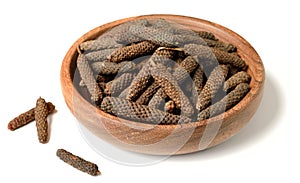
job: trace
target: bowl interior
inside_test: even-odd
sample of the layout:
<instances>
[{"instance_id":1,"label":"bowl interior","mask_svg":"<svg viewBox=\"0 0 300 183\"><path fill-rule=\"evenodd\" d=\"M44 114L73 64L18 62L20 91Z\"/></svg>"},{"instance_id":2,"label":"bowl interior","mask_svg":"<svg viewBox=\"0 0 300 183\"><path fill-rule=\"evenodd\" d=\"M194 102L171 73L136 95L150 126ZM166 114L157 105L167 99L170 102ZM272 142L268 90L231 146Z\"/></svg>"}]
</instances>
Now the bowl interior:
<instances>
[{"instance_id":1,"label":"bowl interior","mask_svg":"<svg viewBox=\"0 0 300 183\"><path fill-rule=\"evenodd\" d=\"M254 103L251 111L245 119L248 123L249 120L255 112L260 102L263 93L264 75L264 68L261 60L259 56L252 46L243 38L234 32L220 25L208 21L195 18L175 15L146 15L118 20L98 27L90 31L77 40L69 50L63 62L61 73L61 80L64 96L67 104L71 111L80 121L88 121L83 123L90 128L92 132L97 134L105 132L103 131L100 132L94 129L100 127L93 120L98 123L99 119L95 119L85 120L87 116L83 116L82 112L78 112L83 108L75 109L79 106L85 106L85 111L87 114L89 110L91 110L98 114L97 118L101 118L100 120L103 124L108 121L110 126L109 129L106 125L106 130L115 130L119 128L112 123L120 124L120 119L124 126L129 129L133 126L137 129L152 129L149 135L158 134L162 131L167 131L166 134L170 134L178 125L158 125L154 126L128 120L124 120L103 112L92 105L88 100L88 96L86 91L78 90L79 86L78 85L80 77L76 67L76 62L78 55L77 48L79 44L85 41L94 39L113 27L132 20L148 18L146 19L153 19L162 18L182 25L192 30L212 32L218 39L224 42L234 44L237 48L237 52L243 60L244 59L248 66L247 72L251 77L250 85L251 89L248 93L237 105L220 115L218 115L207 120L200 121L181 125L180 128L181 130L200 127L219 121L226 121L226 119L237 120L235 114L238 111L245 111L247 107ZM144 139L133 138L127 142L134 144L144 143ZM228 135L228 137L234 135L239 129ZM73 105L77 101L79 105ZM222 124L225 125L229 125L230 121L228 124Z\"/></svg>"}]
</instances>

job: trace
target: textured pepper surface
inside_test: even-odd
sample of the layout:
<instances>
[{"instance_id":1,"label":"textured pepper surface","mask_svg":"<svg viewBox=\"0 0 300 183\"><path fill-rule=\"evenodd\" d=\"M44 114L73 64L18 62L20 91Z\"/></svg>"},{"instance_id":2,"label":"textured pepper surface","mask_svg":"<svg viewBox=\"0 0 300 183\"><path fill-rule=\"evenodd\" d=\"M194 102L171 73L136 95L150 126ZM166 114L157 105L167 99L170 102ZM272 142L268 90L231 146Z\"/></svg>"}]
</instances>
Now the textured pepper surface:
<instances>
[{"instance_id":1,"label":"textured pepper surface","mask_svg":"<svg viewBox=\"0 0 300 183\"><path fill-rule=\"evenodd\" d=\"M44 99L40 97L37 100L35 110L35 117L37 130L39 142L42 143L46 143L48 139L48 126L47 117L49 113L48 106Z\"/></svg>"},{"instance_id":2,"label":"textured pepper surface","mask_svg":"<svg viewBox=\"0 0 300 183\"><path fill-rule=\"evenodd\" d=\"M157 82L153 82L140 96L136 101L137 104L147 105L151 99L152 97L157 91L160 87L160 86Z\"/></svg>"},{"instance_id":3,"label":"textured pepper surface","mask_svg":"<svg viewBox=\"0 0 300 183\"><path fill-rule=\"evenodd\" d=\"M163 47L161 47L157 49L150 58L149 61L150 62L155 64L160 63L167 66L172 65L174 61L173 60L176 56L177 55L177 51L171 49L167 49Z\"/></svg>"},{"instance_id":4,"label":"textured pepper surface","mask_svg":"<svg viewBox=\"0 0 300 183\"><path fill-rule=\"evenodd\" d=\"M86 57L88 61L93 62L99 62L107 60L107 57L113 53L113 52L117 50L116 48L111 48L109 49L105 49L97 51L90 52L85 54Z\"/></svg>"},{"instance_id":5,"label":"textured pepper surface","mask_svg":"<svg viewBox=\"0 0 300 183\"><path fill-rule=\"evenodd\" d=\"M200 67L198 67L195 72L192 79L193 79L195 89L198 94L197 97L200 94L203 88L204 82L204 73L202 68Z\"/></svg>"},{"instance_id":6,"label":"textured pepper surface","mask_svg":"<svg viewBox=\"0 0 300 183\"><path fill-rule=\"evenodd\" d=\"M196 31L196 32L200 37L204 39L217 40L214 34L210 32L204 31Z\"/></svg>"},{"instance_id":7,"label":"textured pepper surface","mask_svg":"<svg viewBox=\"0 0 300 183\"><path fill-rule=\"evenodd\" d=\"M230 52L230 53L232 52L236 52L237 49L236 46L233 45L229 43L226 43L219 41L212 40L208 39L204 39L204 40L209 47L212 47L217 48L223 51Z\"/></svg>"},{"instance_id":8,"label":"textured pepper surface","mask_svg":"<svg viewBox=\"0 0 300 183\"><path fill-rule=\"evenodd\" d=\"M88 52L92 51L103 50L113 48L118 48L123 46L123 45L118 43L111 37L105 36L107 37L102 37L96 40L92 40L86 41L80 44L79 47L83 52Z\"/></svg>"},{"instance_id":9,"label":"textured pepper surface","mask_svg":"<svg viewBox=\"0 0 300 183\"><path fill-rule=\"evenodd\" d=\"M149 62L148 61L138 73L136 77L134 78L132 82L128 88L128 91L126 95L126 99L128 100L135 101L143 92L151 80L152 78L150 72L150 67L151 67Z\"/></svg>"},{"instance_id":10,"label":"textured pepper surface","mask_svg":"<svg viewBox=\"0 0 300 183\"><path fill-rule=\"evenodd\" d=\"M243 83L249 83L251 79L251 76L249 75L244 71L241 71L235 74L225 81L223 89L225 91L231 90L229 89L236 87L238 84Z\"/></svg>"},{"instance_id":11,"label":"textured pepper surface","mask_svg":"<svg viewBox=\"0 0 300 183\"><path fill-rule=\"evenodd\" d=\"M56 154L61 160L77 169L81 171L89 174L93 176L99 175L102 173L98 170L98 166L95 164L91 162L87 161L82 158L71 153L63 149L58 149L56 153Z\"/></svg>"},{"instance_id":12,"label":"textured pepper surface","mask_svg":"<svg viewBox=\"0 0 300 183\"><path fill-rule=\"evenodd\" d=\"M160 29L156 29L152 27L147 27L138 25L134 25L129 28L130 32L134 35L144 39L144 40L148 40L152 42L161 46L172 47L179 44L177 43L175 39L174 34L170 33L169 31L165 31Z\"/></svg>"},{"instance_id":13,"label":"textured pepper surface","mask_svg":"<svg viewBox=\"0 0 300 183\"><path fill-rule=\"evenodd\" d=\"M157 49L150 58L148 62L148 66L152 69L153 65L157 64L161 64L167 66L171 65L175 62L173 60L176 56L177 55L175 50L170 49L166 49L162 48L163 49ZM146 89L136 101L139 104L147 104L150 100L151 98L160 87L160 86L157 82L153 82L150 86L146 88ZM178 75L180 74L179 72Z\"/></svg>"},{"instance_id":14,"label":"textured pepper surface","mask_svg":"<svg viewBox=\"0 0 300 183\"><path fill-rule=\"evenodd\" d=\"M168 96L164 91L164 90L160 88L153 96L154 97L150 98L148 106L154 108L161 109L162 106L165 102Z\"/></svg>"},{"instance_id":15,"label":"textured pepper surface","mask_svg":"<svg viewBox=\"0 0 300 183\"><path fill-rule=\"evenodd\" d=\"M111 81L106 84L105 93L108 95L114 96L118 96L121 92L122 91L128 87L131 83L134 77L134 74L130 73L125 73L118 77L118 78Z\"/></svg>"},{"instance_id":16,"label":"textured pepper surface","mask_svg":"<svg viewBox=\"0 0 300 183\"><path fill-rule=\"evenodd\" d=\"M130 33L129 29L132 25L136 25L145 26L149 25L149 24L148 20L144 19L138 19L140 20L136 20L124 23L117 26L108 31L107 34L111 35L116 42L120 43L125 45L142 41L144 40Z\"/></svg>"},{"instance_id":17,"label":"textured pepper surface","mask_svg":"<svg viewBox=\"0 0 300 183\"><path fill-rule=\"evenodd\" d=\"M141 42L120 48L116 50L110 55L108 57L108 61L115 62L120 62L126 60L132 60L139 57L150 54L151 53L158 47L157 45L152 43L148 41L143 41Z\"/></svg>"},{"instance_id":18,"label":"textured pepper surface","mask_svg":"<svg viewBox=\"0 0 300 183\"><path fill-rule=\"evenodd\" d=\"M113 97L105 97L102 102L100 108L105 112L109 113L118 117L142 122L144 123L157 124L165 125L170 124L187 123L191 122L191 119L184 116L175 115L168 113L164 112L160 110L143 105L136 104L135 102L127 101L129 100Z\"/></svg>"},{"instance_id":19,"label":"textured pepper surface","mask_svg":"<svg viewBox=\"0 0 300 183\"><path fill-rule=\"evenodd\" d=\"M197 68L198 64L191 56L187 56L179 65L179 66L174 69L173 75L174 77L180 85L186 78L190 77L190 74Z\"/></svg>"},{"instance_id":20,"label":"textured pepper surface","mask_svg":"<svg viewBox=\"0 0 300 183\"><path fill-rule=\"evenodd\" d=\"M237 85L236 88L229 93L222 99L199 113L198 116L197 120L202 120L207 119L214 116L224 112L229 109L231 108L241 101L246 94L247 94L250 89L250 88L249 84L245 83L240 83L242 84Z\"/></svg>"},{"instance_id":21,"label":"textured pepper surface","mask_svg":"<svg viewBox=\"0 0 300 183\"><path fill-rule=\"evenodd\" d=\"M103 93L101 89L97 83L95 78L94 77L93 72L86 58L83 54L81 54L78 56L77 63L77 67L80 75L88 90L91 96L91 100L97 104L101 101L103 97Z\"/></svg>"},{"instance_id":22,"label":"textured pepper surface","mask_svg":"<svg viewBox=\"0 0 300 183\"><path fill-rule=\"evenodd\" d=\"M119 63L109 62L106 61L102 62L95 62L91 64L91 66L92 70L98 74L99 74L109 75L120 74L124 72L128 72L132 71L135 67L135 64L131 61L126 61Z\"/></svg>"},{"instance_id":23,"label":"textured pepper surface","mask_svg":"<svg viewBox=\"0 0 300 183\"><path fill-rule=\"evenodd\" d=\"M244 60L235 54L220 50L216 48L212 48L212 51L219 62L219 63L224 64L229 64L235 67L237 67L244 70L248 67L247 66Z\"/></svg>"},{"instance_id":24,"label":"textured pepper surface","mask_svg":"<svg viewBox=\"0 0 300 183\"><path fill-rule=\"evenodd\" d=\"M191 105L189 100L185 95L179 86L176 80L171 73L167 72L167 71L166 67L161 64L156 64L151 71L151 74L154 79L158 82L162 89L175 103L177 107L181 109L182 114L187 116L191 116L194 112L192 105Z\"/></svg>"},{"instance_id":25,"label":"textured pepper surface","mask_svg":"<svg viewBox=\"0 0 300 183\"><path fill-rule=\"evenodd\" d=\"M200 64L204 71L205 72L208 67L214 67L218 65L219 65L219 63L211 48L210 47L197 44L188 44L184 45L184 51L188 54L190 55Z\"/></svg>"},{"instance_id":26,"label":"textured pepper surface","mask_svg":"<svg viewBox=\"0 0 300 183\"><path fill-rule=\"evenodd\" d=\"M199 111L201 111L207 107L210 103L213 98L220 88L222 87L228 72L228 66L226 65L219 65L212 71L207 81L199 95L198 98L197 102L196 107Z\"/></svg>"},{"instance_id":27,"label":"textured pepper surface","mask_svg":"<svg viewBox=\"0 0 300 183\"><path fill-rule=\"evenodd\" d=\"M23 113L11 120L8 124L8 129L13 131L35 120L35 108L33 108ZM55 106L50 102L48 102L47 105L49 114L54 112L55 108Z\"/></svg>"}]
</instances>

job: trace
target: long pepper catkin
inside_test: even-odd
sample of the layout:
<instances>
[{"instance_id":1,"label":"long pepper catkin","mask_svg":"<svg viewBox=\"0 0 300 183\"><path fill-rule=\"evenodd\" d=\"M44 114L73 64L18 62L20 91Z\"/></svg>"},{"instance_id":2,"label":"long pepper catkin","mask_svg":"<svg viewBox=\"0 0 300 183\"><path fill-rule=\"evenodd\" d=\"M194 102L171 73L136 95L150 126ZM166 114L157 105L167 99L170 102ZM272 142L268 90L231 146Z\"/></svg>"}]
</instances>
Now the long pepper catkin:
<instances>
[{"instance_id":1,"label":"long pepper catkin","mask_svg":"<svg viewBox=\"0 0 300 183\"><path fill-rule=\"evenodd\" d=\"M179 84L183 82L186 78L190 77L190 74L197 68L198 64L191 56L188 56L174 69L173 75L175 79L176 79Z\"/></svg>"},{"instance_id":2,"label":"long pepper catkin","mask_svg":"<svg viewBox=\"0 0 300 183\"><path fill-rule=\"evenodd\" d=\"M195 31L196 33L197 34L202 38L204 39L217 40L217 39L213 33L205 31Z\"/></svg>"},{"instance_id":3,"label":"long pepper catkin","mask_svg":"<svg viewBox=\"0 0 300 183\"><path fill-rule=\"evenodd\" d=\"M147 41L143 41L138 43L123 47L114 51L111 55L108 56L108 61L115 62L120 62L126 60L131 60L142 56L147 55L153 52L158 46L155 44L151 42Z\"/></svg>"},{"instance_id":4,"label":"long pepper catkin","mask_svg":"<svg viewBox=\"0 0 300 183\"><path fill-rule=\"evenodd\" d=\"M198 93L197 96L200 94L202 89L203 89L204 83L204 73L203 69L199 66L196 70L192 78L192 79L194 83L195 91Z\"/></svg>"},{"instance_id":5,"label":"long pepper catkin","mask_svg":"<svg viewBox=\"0 0 300 183\"><path fill-rule=\"evenodd\" d=\"M91 64L91 68L94 69L92 70L98 74L107 75L122 74L120 73L128 72L132 71L135 67L135 64L131 61L126 61L119 63L109 62L106 61L102 62L95 62Z\"/></svg>"},{"instance_id":6,"label":"long pepper catkin","mask_svg":"<svg viewBox=\"0 0 300 183\"><path fill-rule=\"evenodd\" d=\"M174 34L173 34L168 31L163 30L159 29L156 29L152 27L148 27L137 25L132 25L129 30L134 35L144 39L144 40L148 40L152 42L161 46L172 47L179 44L177 43L175 39Z\"/></svg>"},{"instance_id":7,"label":"long pepper catkin","mask_svg":"<svg viewBox=\"0 0 300 183\"><path fill-rule=\"evenodd\" d=\"M89 174L93 176L99 175L102 173L98 170L98 166L95 164L84 159L69 152L63 149L58 149L56 153L56 154L61 160L75 168L81 171Z\"/></svg>"},{"instance_id":8,"label":"long pepper catkin","mask_svg":"<svg viewBox=\"0 0 300 183\"><path fill-rule=\"evenodd\" d=\"M219 65L212 71L207 81L199 95L198 98L197 102L196 107L199 111L201 111L207 107L210 103L213 98L218 91L220 87L222 87L228 72L228 66L226 65Z\"/></svg>"},{"instance_id":9,"label":"long pepper catkin","mask_svg":"<svg viewBox=\"0 0 300 183\"><path fill-rule=\"evenodd\" d=\"M176 50L161 48L156 50L146 63L141 70L138 75L137 78L141 76L145 75L145 70L147 71L147 75L145 79L145 77L141 77L142 81L149 81L151 77L150 72L150 70L153 64L159 63L165 65L169 65L176 56ZM149 102L150 98L157 90L160 86L155 83L156 82L152 83L148 88L146 84L146 86L140 87L136 84L132 84L129 90L132 96L132 97L126 98L130 100L136 99L137 98L132 95L138 96L137 95L141 94L141 95L137 100L136 102L140 104L146 104ZM145 91L142 94L141 93L141 91ZM146 79L148 80L143 80ZM137 87L134 86L136 85Z\"/></svg>"},{"instance_id":10,"label":"long pepper catkin","mask_svg":"<svg viewBox=\"0 0 300 183\"><path fill-rule=\"evenodd\" d=\"M132 35L129 31L130 26L135 25L145 26L149 25L149 24L148 20L144 19L138 19L140 20L136 20L120 24L120 25L114 27L108 31L107 31L102 35L99 38L106 36L112 37L116 42L126 45L130 43L132 43L142 41L139 37Z\"/></svg>"},{"instance_id":11,"label":"long pepper catkin","mask_svg":"<svg viewBox=\"0 0 300 183\"><path fill-rule=\"evenodd\" d=\"M157 91L160 87L160 86L157 82L153 82L150 86L146 88L146 89L140 96L136 101L137 104L147 105L151 99L152 97Z\"/></svg>"},{"instance_id":12,"label":"long pepper catkin","mask_svg":"<svg viewBox=\"0 0 300 183\"><path fill-rule=\"evenodd\" d=\"M237 84L236 88L229 93L222 99L214 104L213 104L204 110L199 113L197 119L198 121L202 120L207 119L214 116L224 112L229 109L231 108L241 101L246 94L247 94L250 89L250 88L249 84L245 83L242 83L238 85Z\"/></svg>"},{"instance_id":13,"label":"long pepper catkin","mask_svg":"<svg viewBox=\"0 0 300 183\"><path fill-rule=\"evenodd\" d=\"M196 60L201 66L204 70L209 66L212 67L219 65L218 61L210 47L197 44L188 44L184 45L184 52L190 55L194 58L196 59Z\"/></svg>"},{"instance_id":14,"label":"long pepper catkin","mask_svg":"<svg viewBox=\"0 0 300 183\"><path fill-rule=\"evenodd\" d=\"M96 62L103 61L107 60L107 57L113 53L113 52L117 50L116 48L109 48L111 49L106 49L90 52L87 53L83 55L87 56L86 57L88 61L92 62Z\"/></svg>"},{"instance_id":15,"label":"long pepper catkin","mask_svg":"<svg viewBox=\"0 0 300 183\"><path fill-rule=\"evenodd\" d=\"M232 76L225 81L223 88L224 91L226 92L232 88L233 88L239 84L242 83L249 83L251 79L251 76L249 75L244 71L241 71L237 73Z\"/></svg>"},{"instance_id":16,"label":"long pepper catkin","mask_svg":"<svg viewBox=\"0 0 300 183\"><path fill-rule=\"evenodd\" d=\"M191 116L194 112L194 110L189 100L185 95L179 86L176 80L171 73L167 72L166 67L161 64L156 64L151 70L151 74L154 79L158 82L162 89L175 103L178 108L180 108L182 114L187 116Z\"/></svg>"},{"instance_id":17,"label":"long pepper catkin","mask_svg":"<svg viewBox=\"0 0 300 183\"><path fill-rule=\"evenodd\" d=\"M162 106L165 102L168 96L165 92L163 92L165 91L160 88L153 96L154 97L150 98L148 105L150 107L154 108L161 109Z\"/></svg>"},{"instance_id":18,"label":"long pepper catkin","mask_svg":"<svg viewBox=\"0 0 300 183\"><path fill-rule=\"evenodd\" d=\"M208 39L204 39L204 40L209 47L213 47L219 49L223 51L230 52L230 53L232 52L236 52L237 50L236 46L233 45L229 43L226 43L219 41L212 40Z\"/></svg>"},{"instance_id":19,"label":"long pepper catkin","mask_svg":"<svg viewBox=\"0 0 300 183\"><path fill-rule=\"evenodd\" d=\"M149 62L148 61L138 73L136 77L134 78L132 82L128 88L128 91L126 97L127 100L135 101L142 93L147 87L149 83L150 82L151 82L152 77L150 73L150 67L151 67Z\"/></svg>"},{"instance_id":20,"label":"long pepper catkin","mask_svg":"<svg viewBox=\"0 0 300 183\"><path fill-rule=\"evenodd\" d=\"M150 65L158 64L158 63L166 66L173 67L171 66L175 63L174 59L175 59L177 55L177 51L176 50L168 49L164 47L161 47L156 50L155 51L151 56L148 61L152 64Z\"/></svg>"},{"instance_id":21,"label":"long pepper catkin","mask_svg":"<svg viewBox=\"0 0 300 183\"><path fill-rule=\"evenodd\" d=\"M46 143L48 139L48 126L47 117L49 113L48 106L46 102L43 98L39 97L37 100L35 110L35 117L37 130L39 142L42 143Z\"/></svg>"},{"instance_id":22,"label":"long pepper catkin","mask_svg":"<svg viewBox=\"0 0 300 183\"><path fill-rule=\"evenodd\" d=\"M113 97L105 97L102 102L101 105L100 109L106 112L121 118L130 119L130 120L139 121L144 123L157 124L165 125L170 124L187 123L191 122L191 119L184 116L175 115L161 111L157 109L152 108L145 105L136 104L135 102L132 102L125 99Z\"/></svg>"},{"instance_id":23,"label":"long pepper catkin","mask_svg":"<svg viewBox=\"0 0 300 183\"><path fill-rule=\"evenodd\" d=\"M235 54L220 50L216 48L212 48L212 51L215 56L219 62L219 63L224 64L229 64L235 67L237 67L244 70L248 67L247 66L244 60Z\"/></svg>"},{"instance_id":24,"label":"long pepper catkin","mask_svg":"<svg viewBox=\"0 0 300 183\"><path fill-rule=\"evenodd\" d=\"M134 43L138 43L139 42L144 41L144 39L136 36L132 34L129 31L125 33L122 33L114 35L114 38L116 42L126 45Z\"/></svg>"},{"instance_id":25,"label":"long pepper catkin","mask_svg":"<svg viewBox=\"0 0 300 183\"><path fill-rule=\"evenodd\" d=\"M118 78L111 81L106 84L106 87L104 91L107 94L105 95L117 96L126 88L130 85L134 77L134 74L130 73L125 73L118 77Z\"/></svg>"},{"instance_id":26,"label":"long pepper catkin","mask_svg":"<svg viewBox=\"0 0 300 183\"><path fill-rule=\"evenodd\" d=\"M11 120L8 124L8 129L13 131L35 120L35 107L23 113ZM47 102L47 105L49 114L53 113L55 111L55 107L51 102Z\"/></svg>"},{"instance_id":27,"label":"long pepper catkin","mask_svg":"<svg viewBox=\"0 0 300 183\"><path fill-rule=\"evenodd\" d=\"M119 48L123 46L122 44L118 43L111 37L106 36L104 37L100 37L99 39L95 40L91 40L83 42L79 45L80 50L88 52L92 51L103 50L113 48Z\"/></svg>"},{"instance_id":28,"label":"long pepper catkin","mask_svg":"<svg viewBox=\"0 0 300 183\"><path fill-rule=\"evenodd\" d=\"M89 92L91 96L91 100L97 104L101 101L103 97L103 93L96 80L94 77L93 72L86 58L83 54L80 54L77 59L77 66L79 73Z\"/></svg>"}]
</instances>

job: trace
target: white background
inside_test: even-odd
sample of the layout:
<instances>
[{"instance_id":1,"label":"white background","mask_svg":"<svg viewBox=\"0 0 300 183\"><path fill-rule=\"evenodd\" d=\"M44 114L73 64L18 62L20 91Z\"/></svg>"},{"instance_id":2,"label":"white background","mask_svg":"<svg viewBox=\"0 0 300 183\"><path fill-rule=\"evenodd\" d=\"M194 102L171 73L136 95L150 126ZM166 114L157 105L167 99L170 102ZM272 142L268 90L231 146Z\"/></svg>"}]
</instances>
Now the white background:
<instances>
[{"instance_id":1,"label":"white background","mask_svg":"<svg viewBox=\"0 0 300 183\"><path fill-rule=\"evenodd\" d=\"M300 182L299 173L300 156L299 143L300 136L299 105L300 99L298 92L300 57L300 46L299 9L295 1L288 0L282 1L244 1L222 0L199 1L185 0L117 1L113 0L105 1L57 1L11 0L0 2L0 48L1 52L0 63L1 92L0 103L0 182L132 182L246 182ZM97 26L122 18L139 15L156 13L175 14L191 16L208 20L220 24L233 30L250 42L260 55L265 65L266 73L265 94L260 107L248 126L237 135L225 143L203 152L188 155L172 157L160 163L151 166L133 167L118 164L106 159L98 154L85 142L78 128L77 122L68 109L62 96L60 84L60 67L65 54L73 43L82 35ZM13 132L7 129L7 123L15 116L34 106L36 99L41 96L56 105L58 112L51 117L51 135L49 143L44 145L38 142L34 123ZM76 170L61 162L55 155L57 148L64 148L91 161L96 162L102 172L102 176L94 177Z\"/></svg>"}]
</instances>

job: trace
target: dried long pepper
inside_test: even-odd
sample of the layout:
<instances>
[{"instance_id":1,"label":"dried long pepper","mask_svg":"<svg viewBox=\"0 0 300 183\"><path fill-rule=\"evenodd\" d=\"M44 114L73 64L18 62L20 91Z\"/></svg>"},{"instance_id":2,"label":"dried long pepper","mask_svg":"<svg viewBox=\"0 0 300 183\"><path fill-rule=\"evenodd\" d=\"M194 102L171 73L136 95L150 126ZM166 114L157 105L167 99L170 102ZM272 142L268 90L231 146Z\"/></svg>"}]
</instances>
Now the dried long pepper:
<instances>
[{"instance_id":1,"label":"dried long pepper","mask_svg":"<svg viewBox=\"0 0 300 183\"><path fill-rule=\"evenodd\" d=\"M224 112L229 109L236 105L239 101L240 102L243 97L247 94L250 89L250 88L249 84L245 83L242 83L238 85L237 84L236 88L229 93L222 99L220 101L213 104L204 110L199 113L197 119L198 121L206 119L217 115Z\"/></svg>"},{"instance_id":2,"label":"dried long pepper","mask_svg":"<svg viewBox=\"0 0 300 183\"><path fill-rule=\"evenodd\" d=\"M48 139L48 126L47 117L49 113L48 106L46 102L43 98L39 97L37 100L35 110L35 117L37 130L39 142L42 143L46 143Z\"/></svg>"},{"instance_id":3,"label":"dried long pepper","mask_svg":"<svg viewBox=\"0 0 300 183\"><path fill-rule=\"evenodd\" d=\"M58 149L56 153L56 154L61 160L75 168L81 171L89 174L93 176L99 175L102 173L98 170L98 166L96 164L86 160L67 151L63 149Z\"/></svg>"},{"instance_id":4,"label":"dried long pepper","mask_svg":"<svg viewBox=\"0 0 300 183\"><path fill-rule=\"evenodd\" d=\"M167 125L168 124L188 123L191 122L191 119L184 116L175 115L161 111L157 109L149 107L145 105L140 105L122 98L110 97L105 97L102 102L101 105L100 109L110 114L114 115L118 117L146 123L155 124Z\"/></svg>"},{"instance_id":5,"label":"dried long pepper","mask_svg":"<svg viewBox=\"0 0 300 183\"><path fill-rule=\"evenodd\" d=\"M86 58L83 54L80 54L77 59L77 67L80 75L88 90L91 96L91 100L97 104L101 101L103 97L103 93L101 89L97 83L95 78L94 77L93 72Z\"/></svg>"},{"instance_id":6,"label":"dried long pepper","mask_svg":"<svg viewBox=\"0 0 300 183\"><path fill-rule=\"evenodd\" d=\"M35 107L23 113L11 120L8 124L8 129L13 131L35 120ZM53 113L55 111L55 107L51 102L47 102L47 105L49 114Z\"/></svg>"},{"instance_id":7,"label":"dried long pepper","mask_svg":"<svg viewBox=\"0 0 300 183\"><path fill-rule=\"evenodd\" d=\"M222 87L228 72L228 66L226 65L219 65L214 69L208 78L208 79L202 90L199 95L198 98L197 102L196 107L199 111L201 111L207 107L210 103L215 95L218 91L220 87Z\"/></svg>"}]
</instances>

